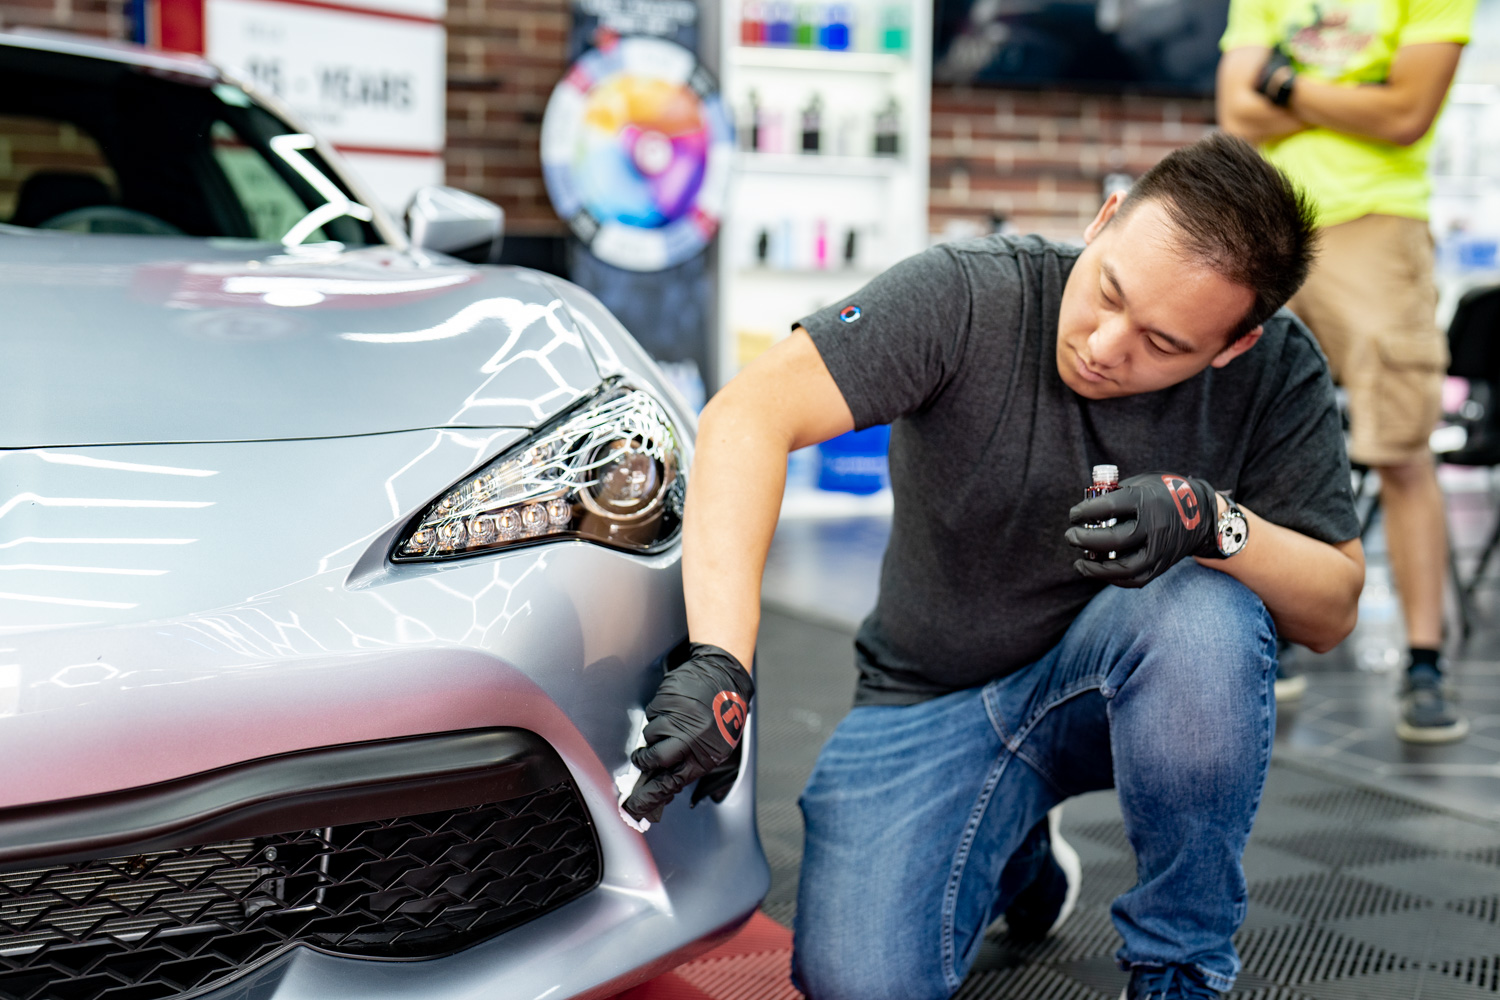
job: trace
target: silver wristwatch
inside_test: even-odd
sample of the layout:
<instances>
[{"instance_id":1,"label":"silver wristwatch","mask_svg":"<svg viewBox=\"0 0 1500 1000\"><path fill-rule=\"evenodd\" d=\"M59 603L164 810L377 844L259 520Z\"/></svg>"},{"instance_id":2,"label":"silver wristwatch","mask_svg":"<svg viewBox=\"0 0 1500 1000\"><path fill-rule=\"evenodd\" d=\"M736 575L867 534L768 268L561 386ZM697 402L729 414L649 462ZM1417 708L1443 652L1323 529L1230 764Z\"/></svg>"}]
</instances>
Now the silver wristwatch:
<instances>
[{"instance_id":1,"label":"silver wristwatch","mask_svg":"<svg viewBox=\"0 0 1500 1000\"><path fill-rule=\"evenodd\" d=\"M1230 496L1222 492L1218 494L1224 499L1226 506L1224 513L1218 517L1216 528L1216 540L1219 558L1229 558L1241 551L1247 543L1248 535L1248 523L1243 513Z\"/></svg>"}]
</instances>

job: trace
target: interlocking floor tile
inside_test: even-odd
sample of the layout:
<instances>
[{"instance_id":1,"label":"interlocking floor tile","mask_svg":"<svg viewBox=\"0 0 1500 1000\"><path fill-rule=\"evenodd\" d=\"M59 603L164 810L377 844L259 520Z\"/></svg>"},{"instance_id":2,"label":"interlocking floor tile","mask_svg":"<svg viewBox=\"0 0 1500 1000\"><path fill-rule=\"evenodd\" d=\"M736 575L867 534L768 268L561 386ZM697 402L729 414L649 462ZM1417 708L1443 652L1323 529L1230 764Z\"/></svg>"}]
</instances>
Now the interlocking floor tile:
<instances>
[{"instance_id":1,"label":"interlocking floor tile","mask_svg":"<svg viewBox=\"0 0 1500 1000\"><path fill-rule=\"evenodd\" d=\"M1246 879L1252 888L1261 882L1327 871L1326 866L1293 853L1281 850L1260 842L1253 836L1247 847L1243 861Z\"/></svg>"},{"instance_id":2,"label":"interlocking floor tile","mask_svg":"<svg viewBox=\"0 0 1500 1000\"><path fill-rule=\"evenodd\" d=\"M1256 884L1250 888L1250 898L1254 902L1313 923L1327 923L1347 919L1420 911L1433 905L1428 899L1364 879L1329 873L1316 873Z\"/></svg>"},{"instance_id":3,"label":"interlocking floor tile","mask_svg":"<svg viewBox=\"0 0 1500 1000\"><path fill-rule=\"evenodd\" d=\"M1422 962L1459 960L1500 952L1500 938L1493 923L1476 919L1446 908L1434 907L1416 911L1394 912L1382 915L1341 920L1330 923L1330 927L1345 935L1392 953Z\"/></svg>"},{"instance_id":4,"label":"interlocking floor tile","mask_svg":"<svg viewBox=\"0 0 1500 1000\"><path fill-rule=\"evenodd\" d=\"M1419 859L1361 869L1360 878L1399 889L1410 894L1440 902L1463 899L1486 894L1500 894L1500 868L1464 858L1440 857L1426 857Z\"/></svg>"},{"instance_id":5,"label":"interlocking floor tile","mask_svg":"<svg viewBox=\"0 0 1500 1000\"><path fill-rule=\"evenodd\" d=\"M1380 778L1384 786L1373 790L1356 782L1377 780L1377 767L1423 767L1445 759L1441 751L1387 746L1384 733L1359 737L1399 755L1389 760L1346 756L1273 765L1245 859L1251 897L1245 924L1236 939L1246 968L1231 1000L1500 1000L1500 825L1441 811L1409 793L1426 782L1450 792L1461 778L1427 775ZM763 912L788 924L793 916L802 827L794 802L820 744L847 709L853 674L847 633L769 613L763 625L759 712L776 718L761 731L761 830L773 868L773 886ZM1070 800L1063 813L1063 832L1079 852L1086 872L1080 906L1056 936L1036 946L1011 948L1002 930L984 942L976 968L958 996L967 1000L1115 1000L1126 977L1113 966L1120 940L1107 911L1115 896L1135 885L1134 862L1114 793L1101 791ZM1351 675L1325 678L1336 695L1323 704L1376 719L1389 710L1393 676ZM1324 717L1329 746L1350 728Z\"/></svg>"}]
</instances>

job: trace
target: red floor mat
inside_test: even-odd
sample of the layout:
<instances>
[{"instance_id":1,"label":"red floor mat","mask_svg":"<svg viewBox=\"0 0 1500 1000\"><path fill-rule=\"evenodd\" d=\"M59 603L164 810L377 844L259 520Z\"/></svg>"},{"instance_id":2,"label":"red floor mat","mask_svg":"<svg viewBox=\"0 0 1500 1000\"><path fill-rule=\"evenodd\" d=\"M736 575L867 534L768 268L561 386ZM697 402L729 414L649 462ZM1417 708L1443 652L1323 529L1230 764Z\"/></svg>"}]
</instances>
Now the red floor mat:
<instances>
[{"instance_id":1,"label":"red floor mat","mask_svg":"<svg viewBox=\"0 0 1500 1000\"><path fill-rule=\"evenodd\" d=\"M791 932L758 911L738 934L720 946L658 978L617 995L616 1000L801 1000L801 995L791 985L789 976L792 944Z\"/></svg>"}]
</instances>

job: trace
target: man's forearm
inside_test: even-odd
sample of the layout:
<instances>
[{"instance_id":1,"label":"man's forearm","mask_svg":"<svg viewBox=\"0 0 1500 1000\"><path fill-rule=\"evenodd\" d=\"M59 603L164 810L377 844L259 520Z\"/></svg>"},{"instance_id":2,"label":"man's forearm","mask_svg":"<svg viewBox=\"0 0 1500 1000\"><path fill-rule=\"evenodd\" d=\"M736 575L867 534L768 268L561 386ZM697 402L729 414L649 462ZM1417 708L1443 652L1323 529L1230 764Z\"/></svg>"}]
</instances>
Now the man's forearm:
<instances>
[{"instance_id":1,"label":"man's forearm","mask_svg":"<svg viewBox=\"0 0 1500 1000\"><path fill-rule=\"evenodd\" d=\"M1267 47L1246 47L1226 53L1219 67L1216 89L1216 106L1219 126L1228 132L1253 143L1265 143L1306 129L1308 125L1289 111L1274 104L1255 89L1255 82L1270 53Z\"/></svg>"},{"instance_id":2,"label":"man's forearm","mask_svg":"<svg viewBox=\"0 0 1500 1000\"><path fill-rule=\"evenodd\" d=\"M684 518L683 580L690 636L697 642L712 643L730 652L748 669L752 664L759 622L761 582L784 491L788 448L756 425L755 414L735 408L731 397L711 403L702 413Z\"/></svg>"},{"instance_id":3,"label":"man's forearm","mask_svg":"<svg viewBox=\"0 0 1500 1000\"><path fill-rule=\"evenodd\" d=\"M1296 116L1307 123L1362 137L1400 145L1409 145L1424 135L1431 123L1431 117L1409 97L1384 84L1355 86L1333 83L1309 77L1298 77L1289 106Z\"/></svg>"},{"instance_id":4,"label":"man's forearm","mask_svg":"<svg viewBox=\"0 0 1500 1000\"><path fill-rule=\"evenodd\" d=\"M1436 42L1403 46L1397 51L1385 83L1358 85L1336 83L1299 75L1291 91L1290 110L1309 124L1398 145L1411 145L1428 132L1437 116L1458 65L1463 45L1456 42Z\"/></svg>"},{"instance_id":5,"label":"man's forearm","mask_svg":"<svg viewBox=\"0 0 1500 1000\"><path fill-rule=\"evenodd\" d=\"M1257 92L1246 87L1239 91L1222 94L1218 104L1219 125L1226 131L1255 144L1267 143L1307 129L1310 125L1287 110L1276 106Z\"/></svg>"},{"instance_id":6,"label":"man's forearm","mask_svg":"<svg viewBox=\"0 0 1500 1000\"><path fill-rule=\"evenodd\" d=\"M1333 647L1350 633L1356 620L1358 600L1364 581L1364 558L1358 540L1334 546L1264 520L1242 505L1248 526L1248 542L1241 552L1225 560L1198 560L1204 565L1224 572L1245 584L1262 599L1276 624L1281 637L1322 652Z\"/></svg>"}]
</instances>

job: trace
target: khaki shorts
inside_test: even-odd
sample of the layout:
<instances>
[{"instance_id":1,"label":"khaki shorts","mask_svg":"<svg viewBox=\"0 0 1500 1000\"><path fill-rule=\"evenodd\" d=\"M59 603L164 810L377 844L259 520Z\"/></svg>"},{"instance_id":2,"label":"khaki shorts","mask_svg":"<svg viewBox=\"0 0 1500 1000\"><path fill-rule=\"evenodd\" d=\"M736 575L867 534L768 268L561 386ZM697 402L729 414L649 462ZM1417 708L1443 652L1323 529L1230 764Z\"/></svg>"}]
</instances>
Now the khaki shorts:
<instances>
[{"instance_id":1,"label":"khaki shorts","mask_svg":"<svg viewBox=\"0 0 1500 1000\"><path fill-rule=\"evenodd\" d=\"M1308 281L1288 305L1312 329L1329 360L1333 376L1348 391L1351 431L1350 458L1374 466L1403 464L1427 452L1429 436L1441 414L1441 390L1449 359L1446 339L1435 323L1437 292L1433 280L1433 246L1427 221L1374 213L1321 231L1321 252Z\"/></svg>"}]
</instances>

